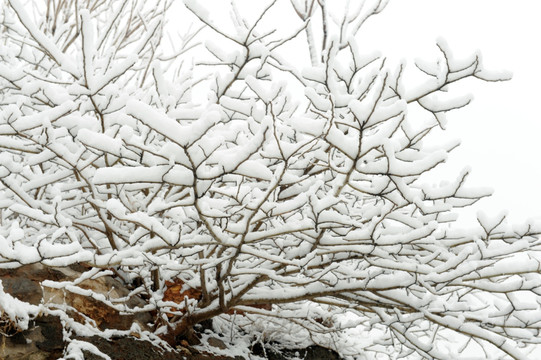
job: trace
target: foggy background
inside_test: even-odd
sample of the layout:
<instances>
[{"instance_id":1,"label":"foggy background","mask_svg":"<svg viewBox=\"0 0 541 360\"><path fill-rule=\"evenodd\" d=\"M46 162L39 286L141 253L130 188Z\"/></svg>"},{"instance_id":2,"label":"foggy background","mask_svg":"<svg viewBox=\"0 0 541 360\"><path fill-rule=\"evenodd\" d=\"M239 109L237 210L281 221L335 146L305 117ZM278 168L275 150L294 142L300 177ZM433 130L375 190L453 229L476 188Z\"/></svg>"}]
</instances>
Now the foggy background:
<instances>
[{"instance_id":1,"label":"foggy background","mask_svg":"<svg viewBox=\"0 0 541 360\"><path fill-rule=\"evenodd\" d=\"M541 2L537 0L506 1L502 0L391 0L382 13L369 19L359 34L360 48L379 49L383 55L407 58L409 65L417 57L427 60L435 59L438 53L435 43L438 37L443 37L456 57L460 59L480 49L485 68L492 70L507 70L513 73L512 81L493 83L470 81L454 87L456 94L467 92L474 94L474 101L465 108L449 113L448 131L445 137L462 138L462 145L452 152L446 170L442 170L442 175L455 179L455 173L465 165L470 165L472 170L469 180L469 185L488 186L495 190L493 196L478 203L476 208L482 208L489 214L497 215L500 210L508 209L511 223L522 222L528 218L541 219L541 115L539 109L541 94L541 43L538 38L541 33Z\"/></svg>"}]
</instances>

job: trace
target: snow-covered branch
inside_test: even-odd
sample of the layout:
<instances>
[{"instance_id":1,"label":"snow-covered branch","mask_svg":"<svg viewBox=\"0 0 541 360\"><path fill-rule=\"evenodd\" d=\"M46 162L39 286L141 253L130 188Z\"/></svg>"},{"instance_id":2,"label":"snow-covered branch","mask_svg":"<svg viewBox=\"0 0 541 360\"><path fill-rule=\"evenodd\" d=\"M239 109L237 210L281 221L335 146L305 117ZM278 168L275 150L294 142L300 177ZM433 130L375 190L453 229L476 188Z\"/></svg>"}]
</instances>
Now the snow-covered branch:
<instances>
[{"instance_id":1,"label":"snow-covered branch","mask_svg":"<svg viewBox=\"0 0 541 360\"><path fill-rule=\"evenodd\" d=\"M492 81L477 55L464 60L454 58L443 41L438 43L442 58L416 64L426 81L410 89L404 82L405 65L390 69L384 58L361 52L354 39L366 20L384 9L386 1L364 1L339 16L330 1L272 1L248 19L232 8L234 32L196 1L186 1L185 15L204 26L182 37L182 49L168 49L163 40L168 1L152 6L138 0L115 3L112 9L63 2L57 13L67 15L64 25L58 19L32 19L20 1L12 0L4 11L17 17L3 16L0 73L0 210L0 266L9 267L40 262L54 267L82 263L96 273L111 271L147 302L146 307L121 308L128 312L155 311L155 331L173 345L182 337L188 337L196 324L209 319L225 321L238 311L244 331L253 331L261 318L326 342L320 333L341 332L340 314L354 315L358 326L377 330L382 338L360 351L415 353L428 358L454 358L445 344L450 333L466 348L471 338L491 351L501 351L514 358L522 358L520 344L539 344L540 256L539 225L512 229L501 216L494 220L480 213L478 228L463 231L454 227L455 210L472 204L490 193L466 187L468 169L441 185L426 184L424 177L445 162L457 143L428 147L422 142L437 128L445 128L445 113L469 105L470 97L448 98L442 91L469 77ZM286 7L293 16L289 27L274 29L266 19ZM69 283L56 284L51 280L45 285L86 294L116 309L120 306ZM407 111L417 105L434 116L420 121ZM287 53L291 43L305 51L293 56ZM182 284L181 291L170 296L172 284ZM322 15L321 33L314 14Z\"/></svg>"}]
</instances>

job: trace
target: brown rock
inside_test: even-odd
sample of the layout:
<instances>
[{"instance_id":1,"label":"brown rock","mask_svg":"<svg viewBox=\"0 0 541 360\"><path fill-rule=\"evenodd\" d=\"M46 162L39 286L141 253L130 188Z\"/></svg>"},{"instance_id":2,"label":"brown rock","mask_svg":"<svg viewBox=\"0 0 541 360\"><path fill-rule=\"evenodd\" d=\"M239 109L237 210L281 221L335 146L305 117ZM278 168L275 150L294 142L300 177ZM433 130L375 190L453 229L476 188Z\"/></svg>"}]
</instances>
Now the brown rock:
<instances>
[{"instance_id":1,"label":"brown rock","mask_svg":"<svg viewBox=\"0 0 541 360\"><path fill-rule=\"evenodd\" d=\"M43 294L40 283L45 280L52 280L56 281L62 278L62 273L54 268L45 266L40 264L32 264L13 269L0 269L0 281L1 279L5 291L20 300L37 306L41 301Z\"/></svg>"},{"instance_id":2,"label":"brown rock","mask_svg":"<svg viewBox=\"0 0 541 360\"><path fill-rule=\"evenodd\" d=\"M209 337L207 341L207 342L209 345L222 350L227 348L227 346L223 341L218 338L214 337Z\"/></svg>"},{"instance_id":3,"label":"brown rock","mask_svg":"<svg viewBox=\"0 0 541 360\"><path fill-rule=\"evenodd\" d=\"M252 353L270 360L290 360L292 357L299 358L306 360L341 360L340 355L334 351L318 345L313 345L303 349L284 349L279 351L274 348L265 348L259 343L258 343L252 347Z\"/></svg>"},{"instance_id":4,"label":"brown rock","mask_svg":"<svg viewBox=\"0 0 541 360\"><path fill-rule=\"evenodd\" d=\"M169 351L159 348L147 341L143 341L129 337L117 338L118 339L107 340L97 336L89 338L80 338L83 340L93 344L102 352L110 356L112 360L237 360L235 358L224 356L218 356L210 354L202 354L192 353L181 348L178 352ZM89 353L85 353L85 360L103 360L98 356Z\"/></svg>"},{"instance_id":5,"label":"brown rock","mask_svg":"<svg viewBox=\"0 0 541 360\"><path fill-rule=\"evenodd\" d=\"M43 295L42 290L38 282L34 281L30 279L18 276L13 277L2 277L2 284L5 291L13 296L18 299L35 305L39 304L41 300Z\"/></svg>"},{"instance_id":6,"label":"brown rock","mask_svg":"<svg viewBox=\"0 0 541 360\"><path fill-rule=\"evenodd\" d=\"M126 330L130 329L133 323L137 322L142 329L148 329L147 324L153 320L149 313L126 314L122 314L118 311L98 300L86 294L81 295L67 290L44 287L44 291L43 298L46 303L66 304L71 306L79 312L95 321L97 325L100 329L112 328L122 330ZM106 298L114 301L115 299L126 298L129 294L129 290L119 281L110 276L102 276L96 279L87 279L77 284L77 287L86 290L91 290L93 293L105 295ZM70 268L55 268L63 274L62 281L73 281L79 277L81 273ZM136 297L132 297L125 303L128 308L143 307L146 303L141 299ZM77 318L77 313L71 315Z\"/></svg>"},{"instance_id":7,"label":"brown rock","mask_svg":"<svg viewBox=\"0 0 541 360\"><path fill-rule=\"evenodd\" d=\"M63 267L48 267L41 264L32 264L13 269L0 269L0 276L5 292L23 301L36 305L42 302L49 304L65 304L73 308L77 311L69 313L75 320L84 322L84 316L91 318L100 329L112 328L122 330L129 330L136 321L142 329L148 329L147 324L153 320L149 313L123 314L100 301L90 296L74 293L68 290L42 287L42 281L46 280L71 282L80 277L87 269L81 266ZM102 276L96 279L87 279L76 285L80 288L104 295L108 299L117 299L129 296L129 290L119 281L110 276ZM132 297L125 304L130 308L144 306L145 302L140 298Z\"/></svg>"},{"instance_id":8,"label":"brown rock","mask_svg":"<svg viewBox=\"0 0 541 360\"><path fill-rule=\"evenodd\" d=\"M63 352L64 346L62 330L62 326L59 319L53 316L39 316L31 325L28 330L13 333L8 336L0 336L0 358L4 360L54 360L60 358Z\"/></svg>"},{"instance_id":9,"label":"brown rock","mask_svg":"<svg viewBox=\"0 0 541 360\"><path fill-rule=\"evenodd\" d=\"M184 301L185 297L198 300L201 298L202 294L201 290L188 287L181 279L178 278L173 281L165 281L166 288L164 292L163 301L174 302L179 304L179 309L182 309L184 305ZM169 318L173 316L172 314L168 314Z\"/></svg>"}]
</instances>

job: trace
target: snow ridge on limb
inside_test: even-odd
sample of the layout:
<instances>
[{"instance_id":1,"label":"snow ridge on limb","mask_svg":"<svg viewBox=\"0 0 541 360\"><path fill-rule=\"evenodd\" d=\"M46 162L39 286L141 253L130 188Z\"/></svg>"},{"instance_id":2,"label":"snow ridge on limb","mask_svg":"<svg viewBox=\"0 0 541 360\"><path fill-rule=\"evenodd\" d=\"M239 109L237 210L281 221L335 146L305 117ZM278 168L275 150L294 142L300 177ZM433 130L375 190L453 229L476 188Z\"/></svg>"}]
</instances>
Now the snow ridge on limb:
<instances>
[{"instance_id":1,"label":"snow ridge on limb","mask_svg":"<svg viewBox=\"0 0 541 360\"><path fill-rule=\"evenodd\" d=\"M47 55L59 65L59 67L71 74L74 78L78 79L81 75L80 70L76 64L58 48L54 41L37 28L26 12L23 5L21 4L19 0L8 0L11 7L15 12L21 23L28 31L37 42L40 50L44 51Z\"/></svg>"}]
</instances>

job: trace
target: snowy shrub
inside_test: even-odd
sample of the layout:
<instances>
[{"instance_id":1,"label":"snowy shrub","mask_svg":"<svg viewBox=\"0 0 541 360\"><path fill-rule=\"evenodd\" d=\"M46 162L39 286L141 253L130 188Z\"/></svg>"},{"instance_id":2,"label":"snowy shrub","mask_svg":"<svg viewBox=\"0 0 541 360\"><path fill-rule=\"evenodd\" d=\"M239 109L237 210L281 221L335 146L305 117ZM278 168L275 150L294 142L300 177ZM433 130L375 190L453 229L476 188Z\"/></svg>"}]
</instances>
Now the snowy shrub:
<instances>
[{"instance_id":1,"label":"snowy shrub","mask_svg":"<svg viewBox=\"0 0 541 360\"><path fill-rule=\"evenodd\" d=\"M539 343L541 286L538 229L531 226L511 229L502 218L479 217L478 229L455 229L456 209L472 205L489 192L466 188L467 169L452 180L435 185L425 177L445 161L458 142L429 144L424 140L445 129L445 113L467 105L471 99L447 94L453 83L469 78L497 82L504 77L486 72L478 55L457 60L443 41L438 42L440 57L411 67L401 64L391 67L381 55L364 53L354 38L366 19L384 9L384 1L349 8L312 1L262 1L244 16L242 6L226 5L231 17L193 0L185 0L186 9L165 1L69 2L8 0L2 11L0 58L0 209L0 267L12 267L39 262L53 267L79 263L89 266L88 278L112 273L126 283L135 284L131 295L148 299L146 308L131 308L103 300L125 312L156 311L154 330L170 342L190 334L195 324L215 318L224 328L233 324L260 339L279 327L297 343L316 341L350 356L373 353L457 359L475 346L521 359L528 343ZM376 335L357 349L331 340L347 328ZM404 82L407 72L420 70L421 81ZM56 285L72 292L76 282ZM164 292L176 285L177 296Z\"/></svg>"}]
</instances>

